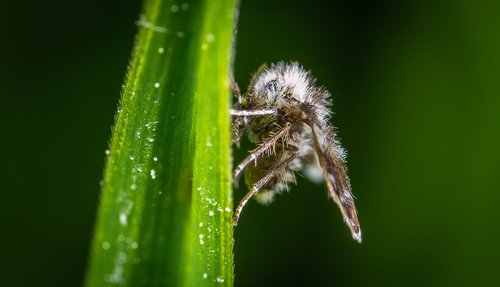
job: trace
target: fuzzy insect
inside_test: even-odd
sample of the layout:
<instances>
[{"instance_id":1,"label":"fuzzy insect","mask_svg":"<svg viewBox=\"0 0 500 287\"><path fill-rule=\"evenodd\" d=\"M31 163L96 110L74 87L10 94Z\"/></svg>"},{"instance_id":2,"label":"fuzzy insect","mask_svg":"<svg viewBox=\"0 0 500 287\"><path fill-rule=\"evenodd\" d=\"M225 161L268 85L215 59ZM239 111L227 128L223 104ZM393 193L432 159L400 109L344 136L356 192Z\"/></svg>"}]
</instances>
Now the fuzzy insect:
<instances>
[{"instance_id":1,"label":"fuzzy insect","mask_svg":"<svg viewBox=\"0 0 500 287\"><path fill-rule=\"evenodd\" d=\"M312 181L325 180L330 195L339 207L346 223L350 229L354 239L361 243L361 231L345 163L345 151L341 146L334 129L330 124L331 110L330 94L324 88L316 87L314 78L297 63L279 62L268 67L262 66L252 78L247 92L242 95L237 85L233 84L233 92L238 99L230 113L234 116L232 130L234 143L238 144L243 135L247 134L250 141L258 145L235 169L233 173L234 182L237 182L242 173L250 191L238 205L234 213L233 224L237 224L243 208L253 196L261 203L269 203L277 193L288 190L288 183L295 182L295 172L303 171Z\"/></svg>"}]
</instances>

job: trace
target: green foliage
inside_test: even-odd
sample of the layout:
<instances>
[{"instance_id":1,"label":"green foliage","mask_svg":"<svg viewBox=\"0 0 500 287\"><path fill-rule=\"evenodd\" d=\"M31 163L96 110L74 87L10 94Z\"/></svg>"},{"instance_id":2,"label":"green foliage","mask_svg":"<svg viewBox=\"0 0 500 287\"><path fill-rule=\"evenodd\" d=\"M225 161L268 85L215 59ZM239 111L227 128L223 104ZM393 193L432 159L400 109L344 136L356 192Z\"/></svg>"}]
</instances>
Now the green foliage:
<instances>
[{"instance_id":1,"label":"green foliage","mask_svg":"<svg viewBox=\"0 0 500 287\"><path fill-rule=\"evenodd\" d=\"M91 286L117 285L122 286L233 286L232 196L230 170L230 119L228 113L230 105L230 78L232 59L232 41L237 5L236 0L181 2L177 1L147 0L144 7L144 13L138 22L139 30L113 131L104 177L100 206L86 285Z\"/></svg>"}]
</instances>

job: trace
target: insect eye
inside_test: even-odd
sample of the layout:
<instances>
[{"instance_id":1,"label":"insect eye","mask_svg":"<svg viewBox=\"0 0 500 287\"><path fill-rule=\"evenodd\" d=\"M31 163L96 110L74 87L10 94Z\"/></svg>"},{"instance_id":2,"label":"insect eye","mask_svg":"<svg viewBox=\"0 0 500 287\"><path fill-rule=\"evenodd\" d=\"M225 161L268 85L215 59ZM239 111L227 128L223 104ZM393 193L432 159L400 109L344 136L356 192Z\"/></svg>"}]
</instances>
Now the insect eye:
<instances>
[{"instance_id":1,"label":"insect eye","mask_svg":"<svg viewBox=\"0 0 500 287\"><path fill-rule=\"evenodd\" d=\"M278 91L278 85L277 80L271 80L265 85L265 89L268 93L273 94L277 93Z\"/></svg>"}]
</instances>

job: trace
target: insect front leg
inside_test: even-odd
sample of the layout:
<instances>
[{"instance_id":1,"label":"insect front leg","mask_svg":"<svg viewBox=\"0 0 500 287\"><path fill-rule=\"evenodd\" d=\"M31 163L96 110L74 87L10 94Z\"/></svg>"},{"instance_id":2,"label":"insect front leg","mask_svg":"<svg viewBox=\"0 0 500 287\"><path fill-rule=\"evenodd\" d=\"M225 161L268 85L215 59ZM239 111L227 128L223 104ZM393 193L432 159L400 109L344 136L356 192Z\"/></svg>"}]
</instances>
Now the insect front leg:
<instances>
[{"instance_id":1,"label":"insect front leg","mask_svg":"<svg viewBox=\"0 0 500 287\"><path fill-rule=\"evenodd\" d=\"M231 83L231 88L233 95L237 98L239 106L240 105L241 105L242 100L241 96L241 92L238 83L236 81L232 80Z\"/></svg>"},{"instance_id":2,"label":"insect front leg","mask_svg":"<svg viewBox=\"0 0 500 287\"><path fill-rule=\"evenodd\" d=\"M249 110L245 110L231 109L230 112L231 115L234 116L248 117L253 116L272 115L276 115L277 113L277 109L261 109Z\"/></svg>"},{"instance_id":3,"label":"insect front leg","mask_svg":"<svg viewBox=\"0 0 500 287\"><path fill-rule=\"evenodd\" d=\"M241 137L244 133L244 129L246 129L245 126L242 130L240 127L244 122L244 117L242 116L239 116L235 117L232 123L232 143L238 144L237 145L238 149Z\"/></svg>"},{"instance_id":4,"label":"insect front leg","mask_svg":"<svg viewBox=\"0 0 500 287\"><path fill-rule=\"evenodd\" d=\"M284 172L286 169L292 162L295 159L299 156L299 150L295 148L294 149L293 153L287 158L274 167L269 170L264 176L253 185L251 190L245 196L240 202L236 208L233 217L233 226L236 226L237 224L243 208L252 197L264 187L275 177Z\"/></svg>"}]
</instances>

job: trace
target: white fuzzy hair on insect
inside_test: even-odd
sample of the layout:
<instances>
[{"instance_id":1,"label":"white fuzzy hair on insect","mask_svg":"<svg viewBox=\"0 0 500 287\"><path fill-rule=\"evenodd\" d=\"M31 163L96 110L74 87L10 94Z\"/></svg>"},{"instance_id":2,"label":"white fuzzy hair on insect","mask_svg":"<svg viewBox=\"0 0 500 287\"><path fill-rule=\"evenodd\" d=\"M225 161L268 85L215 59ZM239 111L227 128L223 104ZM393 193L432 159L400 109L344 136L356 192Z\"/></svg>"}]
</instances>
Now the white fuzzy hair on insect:
<instances>
[{"instance_id":1,"label":"white fuzzy hair on insect","mask_svg":"<svg viewBox=\"0 0 500 287\"><path fill-rule=\"evenodd\" d=\"M233 91L238 101L231 110L231 115L234 116L232 130L234 143L238 144L243 135L247 135L250 141L258 146L234 169L233 176L235 184L243 172L245 181L250 190L235 209L233 224L237 224L243 208L253 196L260 202L266 204L272 201L275 195L289 189L289 183L295 182L295 172L302 172L313 181L325 181L329 194L340 209L344 220L349 228L354 239L361 243L361 232L345 160L346 152L341 146L334 128L330 123L331 113L330 93L321 87L317 87L316 82L309 72L297 63L278 62L269 66L262 66L253 76L246 92L241 94L238 86L234 82Z\"/></svg>"}]
</instances>

